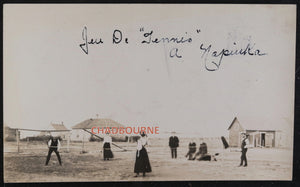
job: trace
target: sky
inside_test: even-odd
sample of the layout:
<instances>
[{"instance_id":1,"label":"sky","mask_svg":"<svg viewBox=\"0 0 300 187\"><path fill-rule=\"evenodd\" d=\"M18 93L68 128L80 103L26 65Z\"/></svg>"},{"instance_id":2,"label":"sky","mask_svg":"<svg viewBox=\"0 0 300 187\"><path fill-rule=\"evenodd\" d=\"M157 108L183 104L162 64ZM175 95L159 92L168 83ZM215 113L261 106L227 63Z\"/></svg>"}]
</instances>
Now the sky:
<instances>
[{"instance_id":1,"label":"sky","mask_svg":"<svg viewBox=\"0 0 300 187\"><path fill-rule=\"evenodd\" d=\"M4 124L13 127L23 128L44 129L51 123L63 123L69 128L89 118L110 118L127 126L159 126L161 132L193 133L202 136L219 136L228 134L227 128L235 116L248 119L261 119L279 128L293 130L294 92L296 7L289 5L284 6L268 5L261 6L251 5L127 5L4 5ZM253 56L245 55L224 57L218 71L206 71L205 61L199 48L201 43L207 47L211 45L211 50L234 49L244 48L249 43L267 54L263 56ZM191 43L178 44L170 43L144 44L140 41L147 39L142 35L153 30L153 38L178 37L193 38ZM89 46L89 55L85 54L79 45L83 43L82 33L86 26L88 38L102 38L103 44ZM118 44L112 44L112 34L115 29L122 30L122 41ZM170 58L169 51L176 47L181 58ZM128 45L124 42L128 37Z\"/></svg>"}]
</instances>

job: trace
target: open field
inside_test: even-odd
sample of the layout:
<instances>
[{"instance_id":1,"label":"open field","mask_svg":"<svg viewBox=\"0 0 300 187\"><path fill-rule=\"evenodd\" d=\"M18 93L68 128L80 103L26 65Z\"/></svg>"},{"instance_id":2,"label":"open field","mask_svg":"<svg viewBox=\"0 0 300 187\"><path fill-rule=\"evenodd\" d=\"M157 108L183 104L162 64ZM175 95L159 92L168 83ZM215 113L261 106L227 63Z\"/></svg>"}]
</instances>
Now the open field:
<instances>
[{"instance_id":1,"label":"open field","mask_svg":"<svg viewBox=\"0 0 300 187\"><path fill-rule=\"evenodd\" d=\"M178 152L178 158L175 160L170 158L170 152L167 139L151 139L151 146L149 149L149 156L152 168L152 173L147 173L147 177L134 177L133 169L135 160L135 143L128 144L124 142L117 144L126 148L127 147L129 151L124 152L113 146L113 150L115 158L109 161L103 161L101 152L98 150L103 144L98 142L90 142L85 144L85 149L89 152L81 155L82 143L71 143L69 152L64 149L60 150L63 166L59 166L56 155L53 153L48 166L44 166L48 149L44 142L21 142L21 152L16 154L16 142L7 142L4 146L4 176L5 182L39 182L84 181L155 181L196 180L287 180L291 179L292 173L292 160L289 159L292 152L286 149L264 148L248 149L248 167L238 167L240 159L240 152L232 149L223 150L221 141L217 139L205 139L210 153L220 153L217 162L213 161L189 161L184 157L188 150L187 147L189 139L182 139L181 137ZM204 140L196 139L197 147Z\"/></svg>"}]
</instances>

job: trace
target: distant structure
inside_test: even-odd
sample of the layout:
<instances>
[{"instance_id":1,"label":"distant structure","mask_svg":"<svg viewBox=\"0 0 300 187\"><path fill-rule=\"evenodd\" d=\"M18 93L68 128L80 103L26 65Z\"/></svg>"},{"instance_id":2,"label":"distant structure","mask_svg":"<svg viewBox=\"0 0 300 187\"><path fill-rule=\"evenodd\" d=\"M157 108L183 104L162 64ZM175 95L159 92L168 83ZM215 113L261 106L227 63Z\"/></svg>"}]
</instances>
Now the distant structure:
<instances>
[{"instance_id":1,"label":"distant structure","mask_svg":"<svg viewBox=\"0 0 300 187\"><path fill-rule=\"evenodd\" d=\"M61 123L62 124L52 123L48 126L46 130L51 131L53 130L53 132L51 132L51 135L54 136L58 136L62 138L62 140L67 140L69 138L70 134L69 129L66 128L63 122ZM41 132L40 135L41 136L45 135L49 135L49 132ZM61 132L55 132L56 130L59 131L63 131Z\"/></svg>"},{"instance_id":2,"label":"distant structure","mask_svg":"<svg viewBox=\"0 0 300 187\"><path fill-rule=\"evenodd\" d=\"M273 128L271 124L269 124L263 123L259 121L253 122L256 120L248 121L242 121L242 124L240 121L237 117L235 117L228 128L229 134L229 146L232 147L240 147L241 143L242 137L241 133L245 133L249 134L249 143L254 147L285 147L289 146L285 144L287 144L285 135L281 130L275 129Z\"/></svg>"},{"instance_id":3,"label":"distant structure","mask_svg":"<svg viewBox=\"0 0 300 187\"><path fill-rule=\"evenodd\" d=\"M3 132L4 137L4 141L16 141L16 136L17 138L16 134L17 136L17 132L16 130L9 127L5 125L4 126L4 134Z\"/></svg>"},{"instance_id":4,"label":"distant structure","mask_svg":"<svg viewBox=\"0 0 300 187\"><path fill-rule=\"evenodd\" d=\"M125 126L111 119L99 118L95 119L91 118L92 119L88 119L81 122L72 127L71 140L72 141L81 141L88 142L93 135L90 133L92 127L107 128L107 127L111 129L113 127L118 127L116 128L123 127L125 128ZM117 134L113 135L111 133L111 137L116 140L116 139L122 141L126 141L127 137L125 135L121 135ZM100 130L100 134L97 134L98 136L103 137L104 133L103 134Z\"/></svg>"}]
</instances>

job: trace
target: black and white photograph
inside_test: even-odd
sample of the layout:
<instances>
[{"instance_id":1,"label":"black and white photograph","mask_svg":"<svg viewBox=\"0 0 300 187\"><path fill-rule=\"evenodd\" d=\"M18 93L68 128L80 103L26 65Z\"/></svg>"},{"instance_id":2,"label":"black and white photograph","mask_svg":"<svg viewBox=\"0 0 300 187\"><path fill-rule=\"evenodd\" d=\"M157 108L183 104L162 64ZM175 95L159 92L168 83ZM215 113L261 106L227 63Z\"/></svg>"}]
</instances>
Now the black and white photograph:
<instances>
[{"instance_id":1,"label":"black and white photograph","mask_svg":"<svg viewBox=\"0 0 300 187\"><path fill-rule=\"evenodd\" d=\"M5 183L78 182L157 181L225 181L262 180L291 181L293 174L294 108L296 31L296 5L266 4L24 4L3 4L3 112L4 116L3 135L3 170Z\"/></svg>"}]
</instances>

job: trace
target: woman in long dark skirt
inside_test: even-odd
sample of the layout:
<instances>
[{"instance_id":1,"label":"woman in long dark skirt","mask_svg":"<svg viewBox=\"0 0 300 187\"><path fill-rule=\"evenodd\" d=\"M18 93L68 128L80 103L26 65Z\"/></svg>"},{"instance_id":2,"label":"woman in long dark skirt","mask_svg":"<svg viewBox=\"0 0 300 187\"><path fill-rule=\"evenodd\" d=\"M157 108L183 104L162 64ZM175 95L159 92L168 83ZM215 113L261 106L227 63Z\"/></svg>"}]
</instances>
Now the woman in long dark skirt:
<instances>
[{"instance_id":1,"label":"woman in long dark skirt","mask_svg":"<svg viewBox=\"0 0 300 187\"><path fill-rule=\"evenodd\" d=\"M112 139L109 135L108 132L104 138L103 145L103 159L106 160L110 160L108 159L113 158L113 154L111 150L111 147Z\"/></svg>"},{"instance_id":2,"label":"woman in long dark skirt","mask_svg":"<svg viewBox=\"0 0 300 187\"><path fill-rule=\"evenodd\" d=\"M146 148L145 148L148 144L148 142L146 134L143 132L141 135L140 139L137 142L137 146L136 159L135 163L134 172L136 173L136 177L139 176L139 173L143 173L143 175L144 177L146 172L150 172L152 171L148 155Z\"/></svg>"}]
</instances>

